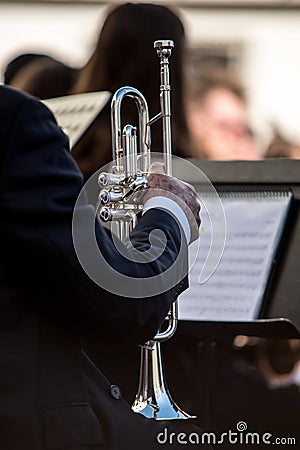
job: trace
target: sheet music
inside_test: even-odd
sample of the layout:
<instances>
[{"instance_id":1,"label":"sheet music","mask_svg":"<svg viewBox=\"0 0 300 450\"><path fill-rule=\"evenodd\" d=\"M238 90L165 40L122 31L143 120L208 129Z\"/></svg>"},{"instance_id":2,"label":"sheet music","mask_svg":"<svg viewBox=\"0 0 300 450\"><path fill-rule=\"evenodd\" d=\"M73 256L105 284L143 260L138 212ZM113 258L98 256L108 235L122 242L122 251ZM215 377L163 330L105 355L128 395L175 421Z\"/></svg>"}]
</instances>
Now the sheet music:
<instances>
[{"instance_id":1,"label":"sheet music","mask_svg":"<svg viewBox=\"0 0 300 450\"><path fill-rule=\"evenodd\" d=\"M44 100L43 102L53 113L59 125L69 137L71 150L82 136L103 108L111 95L111 93L107 91L103 91L99 92L95 92L71 95Z\"/></svg>"},{"instance_id":2,"label":"sheet music","mask_svg":"<svg viewBox=\"0 0 300 450\"><path fill-rule=\"evenodd\" d=\"M292 196L291 192L271 192L224 193L220 195L223 205L227 224L226 241L223 255L217 268L211 277L203 284L199 284L199 276L211 244L211 230L209 218L207 212L202 208L201 218L200 239L199 243L193 243L190 247L190 261L196 261L190 273L190 288L179 297L179 318L186 320L252 320L258 317L262 305L263 297L272 266L281 237Z\"/></svg>"}]
</instances>

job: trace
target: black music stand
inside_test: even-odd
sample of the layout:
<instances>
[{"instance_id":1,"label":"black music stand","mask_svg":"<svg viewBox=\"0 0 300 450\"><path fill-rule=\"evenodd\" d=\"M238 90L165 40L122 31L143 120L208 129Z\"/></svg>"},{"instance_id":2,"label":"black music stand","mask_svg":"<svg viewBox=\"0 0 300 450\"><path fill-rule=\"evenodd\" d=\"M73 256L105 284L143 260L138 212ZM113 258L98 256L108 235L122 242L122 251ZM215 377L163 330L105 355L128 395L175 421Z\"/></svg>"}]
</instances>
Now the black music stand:
<instances>
[{"instance_id":1,"label":"black music stand","mask_svg":"<svg viewBox=\"0 0 300 450\"><path fill-rule=\"evenodd\" d=\"M227 337L241 334L270 337L291 338L300 338L300 259L299 255L300 245L300 160L274 159L261 161L213 161L191 160L210 180L217 191L224 190L235 191L243 189L289 189L292 193L292 202L287 221L273 266L270 278L265 292L263 306L258 319L251 321L232 322L224 321L181 321L180 329L186 333L195 333L207 338ZM182 173L182 178L198 188L196 179L191 179L190 173Z\"/></svg>"}]
</instances>

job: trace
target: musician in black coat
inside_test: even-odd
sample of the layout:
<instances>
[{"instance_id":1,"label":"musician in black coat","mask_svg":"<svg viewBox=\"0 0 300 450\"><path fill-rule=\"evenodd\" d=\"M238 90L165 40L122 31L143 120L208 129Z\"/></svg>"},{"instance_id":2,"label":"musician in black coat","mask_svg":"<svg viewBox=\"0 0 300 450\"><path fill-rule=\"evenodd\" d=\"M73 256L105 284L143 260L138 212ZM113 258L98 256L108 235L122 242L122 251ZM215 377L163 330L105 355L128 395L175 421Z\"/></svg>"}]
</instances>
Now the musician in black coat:
<instances>
[{"instance_id":1,"label":"musician in black coat","mask_svg":"<svg viewBox=\"0 0 300 450\"><path fill-rule=\"evenodd\" d=\"M162 448L155 438L169 423L150 420L132 412L129 406L122 398L118 387L112 386L81 350L81 338L92 339L99 342L117 340L139 344L151 338L160 326L175 296L178 284L161 294L137 299L122 297L106 290L92 281L82 268L77 258L72 241L72 216L75 202L82 187L82 176L69 153L68 140L47 108L36 99L4 86L0 86L0 246L1 250L0 279L0 449L7 450L77 449L133 450ZM162 209L153 208L146 212L132 234L133 245L139 250L147 250L149 233L159 224L167 239L166 248L162 255L150 264L142 264L127 260L117 253L108 231L96 223L96 236L100 249L115 269L134 277L146 278L162 272L177 258L182 239L179 226L172 216ZM183 198L196 210L194 196L181 185ZM86 220L94 220L90 206L83 204L81 213Z\"/></svg>"}]
</instances>

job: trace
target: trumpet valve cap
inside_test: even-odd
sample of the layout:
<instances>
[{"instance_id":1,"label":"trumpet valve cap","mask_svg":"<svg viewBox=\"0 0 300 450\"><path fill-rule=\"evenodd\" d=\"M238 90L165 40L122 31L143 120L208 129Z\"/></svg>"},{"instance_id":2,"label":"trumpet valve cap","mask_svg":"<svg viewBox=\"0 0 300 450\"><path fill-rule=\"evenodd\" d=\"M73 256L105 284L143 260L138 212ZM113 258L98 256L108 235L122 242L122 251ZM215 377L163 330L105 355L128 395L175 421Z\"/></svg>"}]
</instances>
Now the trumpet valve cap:
<instances>
[{"instance_id":1,"label":"trumpet valve cap","mask_svg":"<svg viewBox=\"0 0 300 450\"><path fill-rule=\"evenodd\" d=\"M105 205L109 203L110 203L111 199L111 197L109 191L105 190L101 190L103 191L100 191L99 196L99 200L101 204Z\"/></svg>"},{"instance_id":2,"label":"trumpet valve cap","mask_svg":"<svg viewBox=\"0 0 300 450\"><path fill-rule=\"evenodd\" d=\"M111 210L107 207L104 207L100 209L99 213L99 217L101 221L106 222L110 221L112 216Z\"/></svg>"},{"instance_id":3,"label":"trumpet valve cap","mask_svg":"<svg viewBox=\"0 0 300 450\"><path fill-rule=\"evenodd\" d=\"M98 178L98 183L99 187L105 187L109 185L109 178L107 174L105 173L100 173L99 177Z\"/></svg>"}]
</instances>

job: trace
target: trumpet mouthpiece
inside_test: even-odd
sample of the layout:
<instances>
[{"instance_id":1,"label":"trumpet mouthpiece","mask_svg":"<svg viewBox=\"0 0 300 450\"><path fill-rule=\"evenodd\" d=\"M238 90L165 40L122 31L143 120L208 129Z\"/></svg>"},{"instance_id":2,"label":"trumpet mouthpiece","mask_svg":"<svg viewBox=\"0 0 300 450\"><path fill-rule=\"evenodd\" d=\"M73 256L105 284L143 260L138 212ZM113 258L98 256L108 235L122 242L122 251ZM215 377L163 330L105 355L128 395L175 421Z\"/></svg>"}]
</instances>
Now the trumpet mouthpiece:
<instances>
[{"instance_id":1,"label":"trumpet mouthpiece","mask_svg":"<svg viewBox=\"0 0 300 450\"><path fill-rule=\"evenodd\" d=\"M154 42L154 47L157 51L158 56L160 57L164 57L169 58L171 55L172 48L174 48L174 42L171 40L158 40Z\"/></svg>"}]
</instances>

